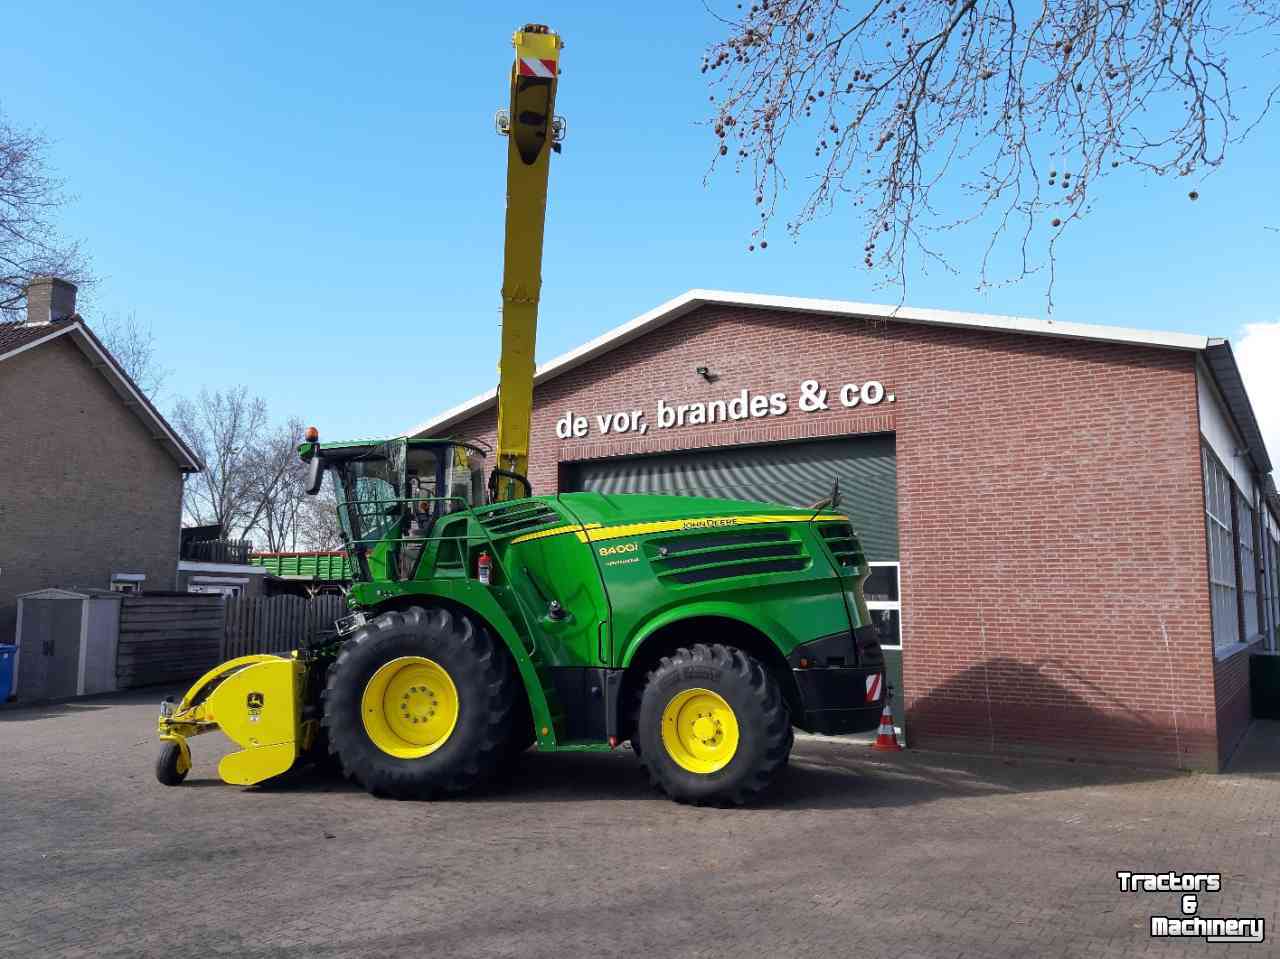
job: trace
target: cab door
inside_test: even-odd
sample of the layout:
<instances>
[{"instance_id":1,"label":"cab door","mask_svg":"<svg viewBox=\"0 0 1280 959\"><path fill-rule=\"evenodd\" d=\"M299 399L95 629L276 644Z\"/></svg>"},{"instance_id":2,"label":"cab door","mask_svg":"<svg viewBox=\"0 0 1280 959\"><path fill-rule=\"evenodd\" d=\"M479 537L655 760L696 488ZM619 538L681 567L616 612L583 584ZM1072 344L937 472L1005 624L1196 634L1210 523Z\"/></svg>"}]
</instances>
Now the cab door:
<instances>
[{"instance_id":1,"label":"cab door","mask_svg":"<svg viewBox=\"0 0 1280 959\"><path fill-rule=\"evenodd\" d=\"M583 530L575 521L568 521L564 530L554 535L523 540L517 537L501 553L502 564L531 626L540 637L539 645L549 667L594 667L607 665L609 604L597 570L584 539L576 535Z\"/></svg>"},{"instance_id":2,"label":"cab door","mask_svg":"<svg viewBox=\"0 0 1280 959\"><path fill-rule=\"evenodd\" d=\"M492 515L485 515L481 521L493 537L497 560L494 587L506 586L518 603L532 638L534 663L550 685L556 705L557 738L561 741L601 742L612 732L607 728L608 704L616 692L608 666L610 613L608 599L579 521L541 501L524 501L543 511L543 527L505 537Z\"/></svg>"}]
</instances>

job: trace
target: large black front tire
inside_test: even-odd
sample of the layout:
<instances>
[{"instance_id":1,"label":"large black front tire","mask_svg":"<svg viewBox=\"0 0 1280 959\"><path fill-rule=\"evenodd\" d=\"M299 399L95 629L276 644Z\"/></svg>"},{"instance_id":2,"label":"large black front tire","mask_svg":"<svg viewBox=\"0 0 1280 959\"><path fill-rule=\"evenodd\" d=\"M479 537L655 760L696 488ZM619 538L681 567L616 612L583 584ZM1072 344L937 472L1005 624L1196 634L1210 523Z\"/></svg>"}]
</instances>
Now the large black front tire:
<instances>
[{"instance_id":1,"label":"large black front tire","mask_svg":"<svg viewBox=\"0 0 1280 959\"><path fill-rule=\"evenodd\" d=\"M786 701L777 683L757 659L732 646L697 644L664 657L648 675L642 695L636 734L637 753L653 784L677 802L697 804L744 804L763 794L786 764L795 738ZM664 710L686 690L710 690L731 707L738 729L738 745L730 761L722 768L709 772L696 772L682 766L663 739Z\"/></svg>"},{"instance_id":2,"label":"large black front tire","mask_svg":"<svg viewBox=\"0 0 1280 959\"><path fill-rule=\"evenodd\" d=\"M444 609L415 607L381 614L354 634L346 643L329 672L324 698L323 728L345 774L374 794L405 798L429 798L439 792L454 794L469 790L492 776L502 761L510 734L514 676L505 649L498 647L487 631L467 616ZM371 678L382 666L401 657L423 657L444 669L456 690L458 709L453 729L434 751L416 758L400 758L385 751L374 742L362 719L362 698Z\"/></svg>"}]
</instances>

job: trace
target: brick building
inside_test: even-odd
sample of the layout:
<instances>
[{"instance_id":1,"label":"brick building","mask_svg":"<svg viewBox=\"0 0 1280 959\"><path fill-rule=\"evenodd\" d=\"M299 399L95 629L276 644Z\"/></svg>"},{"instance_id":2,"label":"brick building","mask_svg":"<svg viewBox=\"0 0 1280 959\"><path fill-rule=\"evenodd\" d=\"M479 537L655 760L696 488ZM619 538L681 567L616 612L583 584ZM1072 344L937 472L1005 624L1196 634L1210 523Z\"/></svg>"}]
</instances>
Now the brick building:
<instances>
[{"instance_id":1,"label":"brick building","mask_svg":"<svg viewBox=\"0 0 1280 959\"><path fill-rule=\"evenodd\" d=\"M1218 770L1249 722L1248 652L1275 646L1279 617L1280 501L1269 478L1271 465L1228 342L1194 335L816 300L693 290L545 365L537 372L530 475L535 490L663 491L809 504L827 494L835 477L874 568L866 593L892 660L899 718L912 745ZM494 443L496 409L492 391L415 427L412 434L470 436Z\"/></svg>"},{"instance_id":2,"label":"brick building","mask_svg":"<svg viewBox=\"0 0 1280 959\"><path fill-rule=\"evenodd\" d=\"M199 470L202 465L75 312L75 285L47 276L33 281L28 290L28 319L21 323L0 323L0 642L13 642L18 595L47 587L168 590L176 589L184 474Z\"/></svg>"}]
</instances>

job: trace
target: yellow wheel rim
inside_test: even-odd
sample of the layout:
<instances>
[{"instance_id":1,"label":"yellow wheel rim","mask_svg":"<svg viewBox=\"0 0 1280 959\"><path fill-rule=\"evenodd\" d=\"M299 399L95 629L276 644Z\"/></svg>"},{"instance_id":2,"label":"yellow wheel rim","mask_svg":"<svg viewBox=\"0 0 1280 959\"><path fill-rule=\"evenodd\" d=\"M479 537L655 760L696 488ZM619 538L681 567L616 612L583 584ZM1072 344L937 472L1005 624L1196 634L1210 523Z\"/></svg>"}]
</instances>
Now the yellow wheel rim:
<instances>
[{"instance_id":1,"label":"yellow wheel rim","mask_svg":"<svg viewBox=\"0 0 1280 959\"><path fill-rule=\"evenodd\" d=\"M739 729L735 714L727 702L717 693L701 688L692 688L677 693L664 708L662 716L662 739L669 756L682 768L695 773L708 774L725 767L733 758L739 745Z\"/></svg>"},{"instance_id":2,"label":"yellow wheel rim","mask_svg":"<svg viewBox=\"0 0 1280 959\"><path fill-rule=\"evenodd\" d=\"M391 660L377 670L367 684L362 697L361 714L365 731L374 745L387 754L402 759L420 758L437 750L447 741L456 725L459 713L459 702L456 689L446 670L434 661L422 657L408 656Z\"/></svg>"}]
</instances>

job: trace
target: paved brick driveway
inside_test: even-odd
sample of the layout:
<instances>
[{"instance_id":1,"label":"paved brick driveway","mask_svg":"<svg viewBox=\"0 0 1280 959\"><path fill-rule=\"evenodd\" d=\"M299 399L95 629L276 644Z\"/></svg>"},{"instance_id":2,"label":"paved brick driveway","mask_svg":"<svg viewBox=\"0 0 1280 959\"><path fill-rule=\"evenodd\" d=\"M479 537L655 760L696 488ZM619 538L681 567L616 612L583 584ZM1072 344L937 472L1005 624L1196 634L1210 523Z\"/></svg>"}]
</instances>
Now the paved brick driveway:
<instances>
[{"instance_id":1,"label":"paved brick driveway","mask_svg":"<svg viewBox=\"0 0 1280 959\"><path fill-rule=\"evenodd\" d=\"M856 744L809 740L798 744L784 789L766 806L733 812L679 807L649 792L631 755L526 756L516 780L475 799L427 804L376 800L338 780L310 773L285 786L244 791L218 783L213 769L223 741L214 735L195 740L196 768L181 789L161 788L153 776L155 693L0 713L0 956L576 957L580 956L875 957L1280 955L1280 770L1277 725L1256 727L1243 772L1216 777L909 753L883 758ZM1120 895L1116 869L1222 870L1224 891L1203 897L1202 915L1263 914L1269 940L1259 947L1148 940L1147 915L1177 915L1176 895Z\"/></svg>"}]
</instances>

